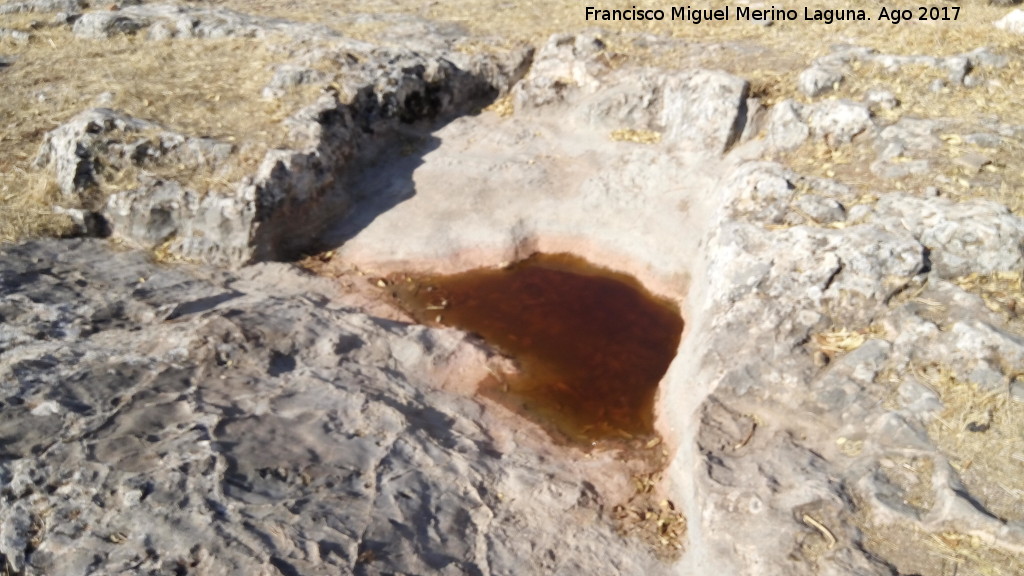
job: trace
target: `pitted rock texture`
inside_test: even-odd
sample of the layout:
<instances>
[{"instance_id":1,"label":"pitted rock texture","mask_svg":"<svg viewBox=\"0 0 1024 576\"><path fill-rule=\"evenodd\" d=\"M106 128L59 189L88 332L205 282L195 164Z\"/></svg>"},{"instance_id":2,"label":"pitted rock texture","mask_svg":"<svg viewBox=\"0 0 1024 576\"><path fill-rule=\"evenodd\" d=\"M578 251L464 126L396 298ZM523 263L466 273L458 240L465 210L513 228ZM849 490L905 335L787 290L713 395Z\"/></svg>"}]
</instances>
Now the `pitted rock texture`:
<instances>
[{"instance_id":1,"label":"pitted rock texture","mask_svg":"<svg viewBox=\"0 0 1024 576\"><path fill-rule=\"evenodd\" d=\"M538 53L530 71L512 93L517 108L535 109L572 101L572 106L564 106L569 114L582 117L590 124L615 129L645 129L663 132L665 140L681 143L701 152L721 154L738 141L749 120L747 112L749 86L746 81L721 71L695 70L669 74L657 70L615 72L600 40L592 36L553 36Z\"/></svg>"},{"instance_id":2,"label":"pitted rock texture","mask_svg":"<svg viewBox=\"0 0 1024 576\"><path fill-rule=\"evenodd\" d=\"M325 89L286 121L297 146L274 151L229 193L209 193L147 174L146 163L218 142L200 141L112 111L89 111L51 134L40 156L71 195L104 177L96 166L130 163L141 172L137 189L116 191L99 210L119 237L214 263L234 265L284 256L317 243L332 250L324 275L365 270L455 271L516 260L537 251L569 251L635 275L656 292L680 302L688 326L678 355L660 387L658 417L671 458L662 487L690 520L684 553L672 563L656 562L645 547L612 534L587 460L554 460L516 441L521 421L494 422L485 403L438 387L456 366L483 366L488 352L464 334L382 320L342 306L334 287L279 265L257 265L235 272L154 266L138 254L114 253L97 242L34 243L7 249L0 263L1 450L0 551L13 570L41 574L88 570L272 573L617 573L849 575L941 574L946 564L911 552L953 534L972 547L962 562L993 553L1014 571L1024 550L1024 518L1017 473L994 479L941 436L945 411L957 405L938 385L955 381L996 399L1020 396L1024 348L1017 309L964 289L968 279L1019 273L1024 259L1024 221L991 200L957 198L949 188L897 186L935 169L945 135L984 149L956 157L959 166L978 173L1021 129L994 119L966 128L955 118L921 119L902 115L899 99L882 87L848 100L781 101L761 114L745 80L716 70L663 71L611 66L596 35L555 35L539 50L478 57L447 50L441 33L422 40L423 52L332 39L281 64L261 95L275 99L302 85ZM1007 64L986 48L942 58L882 54L860 47L841 47L808 66L804 91L823 95L827 79L851 78L856 60L894 69L916 64L943 70L939 88L971 90L977 69ZM845 154L858 145L872 153L855 159L860 178L806 176L776 160L806 143ZM983 439L1010 403L966 414L956 438ZM461 116L500 94L508 95L516 113ZM408 154L387 154L400 134L426 144ZM645 144L612 137L621 130L655 133ZM314 66L325 57L347 63L337 75ZM472 390L472 375L461 374L452 389ZM1000 442L1020 440L1016 428Z\"/></svg>"},{"instance_id":3,"label":"pitted rock texture","mask_svg":"<svg viewBox=\"0 0 1024 576\"><path fill-rule=\"evenodd\" d=\"M37 243L4 249L0 262L0 519L0 552L10 571L27 574L132 573L281 574L501 574L517 571L536 573L664 573L665 567L616 534L604 518L604 502L585 477L512 442L494 440L483 425L485 407L469 398L433 388L430 376L459 356L483 357L483 352L461 334L370 317L331 302L332 285L280 265L257 266L234 275L191 267L158 266L139 253L113 252L99 240Z\"/></svg>"},{"instance_id":4,"label":"pitted rock texture","mask_svg":"<svg viewBox=\"0 0 1024 576\"><path fill-rule=\"evenodd\" d=\"M293 35L334 35L327 28L255 17L227 9L190 7L168 4L141 4L122 7L117 10L96 10L85 13L74 23L73 30L76 36L87 38L108 38L115 35L139 33L144 30L148 39L159 40L170 38L203 38L258 37L277 32Z\"/></svg>"},{"instance_id":5,"label":"pitted rock texture","mask_svg":"<svg viewBox=\"0 0 1024 576\"><path fill-rule=\"evenodd\" d=\"M408 168L409 159L380 164L358 186L366 195L337 235L336 256L340 268L458 270L513 260L534 251L571 251L599 263L634 273L659 292L681 300L688 333L660 391L661 422L680 443L669 471L690 523L686 552L673 568L680 575L716 570L731 574L893 574L905 560L871 548L880 525L906 535L956 530L982 538L1002 554L1017 554L1024 534L1011 504L974 475L957 472L963 461L933 438L931 426L947 405L930 387L928 372L948 369L955 379L1004 390L1013 379L1024 341L980 299L952 283L959 278L1018 270L1022 253L1020 218L992 201L960 201L892 190L867 199L860 184L805 176L770 160L780 139L816 138L838 148L866 143L926 151L940 123L878 122L865 101L781 102L767 116L798 118L789 127L766 126L767 138L741 142L718 159L668 138L647 145L612 141L609 124L593 123L587 109L595 101L618 103L620 123L660 108L661 102L618 99L623 82L613 74L588 75L588 67L571 68L582 78L549 101L550 92L532 92L543 77L528 75L517 94L538 94L536 105L507 118L459 119L433 134L444 143ZM554 39L567 58L585 57L592 43ZM893 463L908 463L918 476L901 478ZM647 86L647 71L635 70L636 84Z\"/></svg>"}]
</instances>

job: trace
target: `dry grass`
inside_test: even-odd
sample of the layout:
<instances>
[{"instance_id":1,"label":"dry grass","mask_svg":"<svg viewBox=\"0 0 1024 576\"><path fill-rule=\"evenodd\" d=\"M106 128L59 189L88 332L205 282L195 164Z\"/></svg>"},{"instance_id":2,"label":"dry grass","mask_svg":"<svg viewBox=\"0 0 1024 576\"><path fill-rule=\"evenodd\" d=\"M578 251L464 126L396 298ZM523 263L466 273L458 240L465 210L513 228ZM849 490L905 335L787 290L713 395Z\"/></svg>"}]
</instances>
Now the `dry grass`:
<instances>
[{"instance_id":1,"label":"dry grass","mask_svg":"<svg viewBox=\"0 0 1024 576\"><path fill-rule=\"evenodd\" d=\"M915 525L887 524L874 523L870 518L858 518L854 521L865 534L864 545L867 550L891 563L901 574L918 574L922 576L1014 576L1024 573L1024 557L1013 554L993 544L994 539L975 534L966 534L953 530L934 532L923 531Z\"/></svg>"},{"instance_id":2,"label":"dry grass","mask_svg":"<svg viewBox=\"0 0 1024 576\"><path fill-rule=\"evenodd\" d=\"M623 129L613 131L610 135L610 139L614 141L620 141L644 144L654 144L661 141L661 133L649 130Z\"/></svg>"},{"instance_id":3,"label":"dry grass","mask_svg":"<svg viewBox=\"0 0 1024 576\"><path fill-rule=\"evenodd\" d=\"M990 512L1005 520L1020 521L1024 516L1024 476L1020 472L1024 462L1024 403L1014 401L1006 388L987 390L974 383L958 377L951 367L937 364L910 368L914 377L934 391L942 401L943 410L927 424L928 434L941 452L955 468L969 494ZM860 504L853 521L863 531L866 549L891 563L902 573L930 576L963 575L1008 576L1024 573L1024 557L1001 547L994 536L981 533L963 533L951 525L945 530L936 532L924 531L915 523L882 524L877 522L870 516L870 507ZM889 469L880 470L892 485L899 488L904 504L922 513L930 512L935 500L931 480L935 464L930 457L893 459ZM889 373L878 380L897 388L903 377ZM968 277L964 284L990 285L988 278Z\"/></svg>"},{"instance_id":4,"label":"dry grass","mask_svg":"<svg viewBox=\"0 0 1024 576\"><path fill-rule=\"evenodd\" d=\"M30 173L18 166L9 172L0 172L0 243L15 242L24 238L42 236L63 236L74 230L70 217L54 214L50 208L58 199L59 195L56 185L51 178L35 173Z\"/></svg>"},{"instance_id":5,"label":"dry grass","mask_svg":"<svg viewBox=\"0 0 1024 576\"><path fill-rule=\"evenodd\" d=\"M639 539L649 545L658 556L668 559L675 558L682 552L687 531L687 522L685 516L679 511L671 500L659 499L655 488L660 480L660 473L645 473L634 476L634 492L627 502L613 507L611 516L621 534Z\"/></svg>"},{"instance_id":6,"label":"dry grass","mask_svg":"<svg viewBox=\"0 0 1024 576\"><path fill-rule=\"evenodd\" d=\"M504 118L511 116L514 112L514 105L511 96L508 94L496 100L485 108L484 110L493 112Z\"/></svg>"},{"instance_id":7,"label":"dry grass","mask_svg":"<svg viewBox=\"0 0 1024 576\"><path fill-rule=\"evenodd\" d=\"M1012 401L1008 389L986 390L975 383L957 378L953 370L945 366L929 366L916 369L914 374L938 394L944 406L943 411L928 424L928 433L958 471L968 491L992 513L1005 520L1024 521L1024 474L1020 473L1024 465L1024 403Z\"/></svg>"},{"instance_id":8,"label":"dry grass","mask_svg":"<svg viewBox=\"0 0 1024 576\"><path fill-rule=\"evenodd\" d=\"M840 328L812 335L811 342L815 348L830 358L845 354L858 348L865 343L868 339L882 337L882 330L877 325L858 330L852 330L845 328Z\"/></svg>"},{"instance_id":9,"label":"dry grass","mask_svg":"<svg viewBox=\"0 0 1024 576\"><path fill-rule=\"evenodd\" d=\"M1024 334L1024 271L1008 271L989 275L973 274L955 279L955 283L965 290L981 297L987 307L994 312L1002 315L1008 326L1017 333Z\"/></svg>"},{"instance_id":10,"label":"dry grass","mask_svg":"<svg viewBox=\"0 0 1024 576\"><path fill-rule=\"evenodd\" d=\"M57 198L51 174L34 169L31 162L45 133L83 110L100 105L120 110L139 118L155 121L170 130L244 144L232 158L239 166L225 167L226 173L183 173L176 167L157 167L167 174L205 189L223 185L233 174L251 170L267 148L288 142L280 122L301 103L303 94L275 101L260 99L260 92L272 76L271 64L283 58L275 52L276 40L234 39L149 41L127 35L102 41L77 39L65 28L39 27L50 15L18 14L0 16L0 27L31 30L34 38L26 45L0 42L0 51L11 64L0 70L0 228L0 241L14 241L26 237L58 234L69 229L65 220L50 213L49 206ZM112 175L110 186L131 186L135 176L127 174ZM64 206L75 203L63 198Z\"/></svg>"},{"instance_id":11,"label":"dry grass","mask_svg":"<svg viewBox=\"0 0 1024 576\"><path fill-rule=\"evenodd\" d=\"M524 41L539 45L553 32L599 31L618 64L674 68L701 66L723 69L750 79L753 94L769 104L788 97L807 101L796 91L796 75L814 58L829 52L830 42L820 41L826 32L833 43L855 44L894 54L955 55L986 45L1012 58L1008 68L982 72L990 82L978 88L930 91L930 82L944 73L930 68L907 67L894 75L871 64L856 67L833 96L859 99L868 88L879 86L892 90L903 103L897 114L958 119L965 128L982 119L996 117L1007 123L1024 124L1024 111L1016 98L1024 86L1024 38L996 30L990 25L1007 11L978 2L963 8L958 22L842 23L779 22L767 28L747 22L586 22L582 4L569 0L551 2L492 0L425 4L402 0L367 0L355 6L344 0L289 1L211 0L190 3L229 8L258 15L322 24L354 37L372 41L386 27L417 16L455 25L467 33L462 49L485 48ZM259 94L271 77L273 63L285 60L286 39L173 40L152 42L130 36L98 41L75 39L66 28L50 26L48 13L0 15L0 27L31 32L34 37L26 44L0 39L0 52L13 64L0 70L0 115L0 240L9 241L27 236L58 233L67 227L47 210L53 195L48 175L34 172L28 164L45 133L109 93L104 104L186 134L249 143L225 174L187 175L198 188L216 187L252 168L267 148L288 142L280 122L311 96L299 90L281 100L263 100ZM914 190L937 183L955 197L992 197L1024 215L1024 145L1011 142L993 153L986 179L966 178L954 161L966 148L950 144L933 174L881 183L866 168L875 153L866 142L834 148L814 141L783 159L800 173L839 178L865 190L888 188ZM871 2L809 0L807 8L865 8L873 18L880 4ZM648 7L669 10L674 4L656 1ZM507 102L495 109L506 116L513 111ZM879 111L881 121L894 120Z\"/></svg>"}]
</instances>

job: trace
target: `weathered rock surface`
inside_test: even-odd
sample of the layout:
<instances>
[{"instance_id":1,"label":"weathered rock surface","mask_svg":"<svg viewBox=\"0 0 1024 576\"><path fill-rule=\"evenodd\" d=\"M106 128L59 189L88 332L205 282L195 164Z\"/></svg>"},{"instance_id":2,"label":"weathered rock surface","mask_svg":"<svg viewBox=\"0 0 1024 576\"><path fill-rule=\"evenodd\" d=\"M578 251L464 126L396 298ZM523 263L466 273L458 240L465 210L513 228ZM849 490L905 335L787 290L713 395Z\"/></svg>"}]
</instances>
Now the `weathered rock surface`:
<instances>
[{"instance_id":1,"label":"weathered rock surface","mask_svg":"<svg viewBox=\"0 0 1024 576\"><path fill-rule=\"evenodd\" d=\"M821 66L815 66L805 70L799 75L798 80L801 91L808 96L815 97L832 90L843 80L843 75L841 71L833 68L829 68Z\"/></svg>"},{"instance_id":2,"label":"weathered rock surface","mask_svg":"<svg viewBox=\"0 0 1024 576\"><path fill-rule=\"evenodd\" d=\"M314 68L315 53L282 63L263 95L274 98L302 84L339 83L287 121L299 146L269 152L260 168L230 193L208 193L150 174L146 165L167 156L201 162L227 149L108 110L89 111L49 135L39 160L54 169L67 195L104 182L104 165L139 169L139 187L116 192L101 209L115 235L216 263L236 264L280 257L315 242L334 249L325 276L361 270L454 271L515 260L536 251L569 251L636 276L654 291L679 302L687 323L679 354L661 385L657 416L672 458L662 490L690 519L685 552L673 562L656 561L646 547L615 535L608 522L615 454L544 448L536 429L470 394L490 354L481 343L455 331L413 326L366 315L343 289L280 264L258 264L232 273L200 266L166 267L93 241L45 242L7 248L0 261L0 552L13 569L35 574L96 570L204 573L536 573L877 575L938 573L941 568L877 548L881 539L909 549L913 535L963 534L1008 557L1024 553L1024 513L1014 489L997 486L935 438L933 425L951 402L935 388L935 374L994 393L1019 389L1024 340L982 297L961 289L961 278L1018 271L1024 264L1024 221L990 201L953 202L932 191L867 190L860 183L807 177L766 159L814 139L836 149L867 143L878 155L863 171L885 182L925 172L947 121L875 118L871 106L898 109L892 93L859 101L780 102L768 110L760 139L745 80L709 69L674 72L610 67L596 36L555 36L539 52L528 73L529 51L493 57L403 51L340 41L316 49L361 55L343 77ZM813 64L843 72L852 61L943 67L964 86L974 67L1002 65L985 50L931 61L845 46ZM457 115L500 93L510 93L515 115L484 113L429 126L417 121ZM373 155L401 129L428 143L408 155ZM993 124L963 137L985 148L1019 136L1015 128ZM644 145L612 138L619 129L661 134ZM966 432L985 434L993 411L964 424Z\"/></svg>"},{"instance_id":3,"label":"weathered rock surface","mask_svg":"<svg viewBox=\"0 0 1024 576\"><path fill-rule=\"evenodd\" d=\"M45 136L36 164L53 170L64 196L79 196L127 171L138 173L137 186L110 194L105 206L87 206L106 219L110 233L146 248L167 243L167 249L181 256L217 264L238 265L248 261L283 258L308 248L330 220L344 215L352 203L346 181L355 158L386 147L404 125L440 120L473 109L511 86L524 72L532 52L525 49L495 56L403 52L349 41L339 42L305 59L333 58L350 64L330 74L312 74L301 62L283 65L264 95L269 95L315 80L330 90L285 121L295 148L270 150L255 173L222 189L203 189L195 182L181 182L158 176L153 167L172 164L183 175L202 170L217 176L219 171L230 170L229 157L240 145L176 133L151 122L106 109L87 110Z\"/></svg>"},{"instance_id":4,"label":"weathered rock surface","mask_svg":"<svg viewBox=\"0 0 1024 576\"><path fill-rule=\"evenodd\" d=\"M691 523L687 551L674 569L681 575L714 570L732 574L892 574L902 561L871 552L866 522L920 534L954 525L1013 555L1022 546L1024 531L1004 502L965 481L926 430L944 404L911 374L921 366L949 366L958 379L1008 386L1024 343L976 298L946 280L1021 267L1020 218L989 202L964 203L892 193L864 205L861 190L841 182L805 178L769 161L746 161L787 141L792 146L811 136L841 148L855 137L920 153L929 147L936 126L907 123L878 127L865 104L839 101L778 104L765 131L776 136L746 143L723 158L711 159L669 139L647 145L611 141L609 125L591 122L591 114L564 113L572 102L619 101L620 119L643 118L643 107L658 109L660 102L618 99L621 84L610 74L592 80L609 86L565 90L554 105L542 91L537 105L504 121L493 117L459 119L434 134L445 144L417 161L413 172L404 160L382 165L359 186L375 201L363 202L336 237L338 263L380 270L458 270L512 260L534 251L570 251L640 277L647 285L682 302L688 335L662 386L659 411L668 436L680 442L670 472ZM918 482L929 486L933 497L920 509L902 505L910 489L879 470L912 457L931 462ZM934 306L948 307L958 327L956 335L928 326ZM848 349L830 349L826 336L846 331L857 343ZM979 357L984 340L1001 352ZM644 71L637 71L637 85L652 86ZM900 374L902 385L891 384L887 374ZM885 404L898 394L901 404Z\"/></svg>"},{"instance_id":5,"label":"weathered rock surface","mask_svg":"<svg viewBox=\"0 0 1024 576\"><path fill-rule=\"evenodd\" d=\"M1015 9L999 20L995 23L995 27L1005 30L1016 33L1024 34L1024 10Z\"/></svg>"},{"instance_id":6,"label":"weathered rock surface","mask_svg":"<svg viewBox=\"0 0 1024 576\"><path fill-rule=\"evenodd\" d=\"M27 12L80 12L87 4L87 0L28 0L23 2L11 2L0 5L0 14L5 14Z\"/></svg>"},{"instance_id":7,"label":"weathered rock surface","mask_svg":"<svg viewBox=\"0 0 1024 576\"><path fill-rule=\"evenodd\" d=\"M832 145L839 145L848 143L855 137L863 133L872 131L875 126L869 106L861 103L844 100L828 100L805 105L791 100L786 100L774 106L768 114L766 133L766 139L771 147L778 150L790 150L799 146L811 136Z\"/></svg>"},{"instance_id":8,"label":"weathered rock surface","mask_svg":"<svg viewBox=\"0 0 1024 576\"><path fill-rule=\"evenodd\" d=\"M153 264L141 253L113 252L98 241L38 242L5 249L0 264L0 552L10 571L29 574L136 573L274 574L403 573L425 574L580 573L663 573L665 568L610 530L603 499L585 477L613 465L595 460L570 468L523 444L523 434L492 435L486 426L491 408L438 386L474 374L453 372L475 364L480 378L486 354L463 335L370 317L334 303L334 286L281 265L261 265L233 274Z\"/></svg>"},{"instance_id":9,"label":"weathered rock surface","mask_svg":"<svg viewBox=\"0 0 1024 576\"><path fill-rule=\"evenodd\" d=\"M148 39L158 40L172 38L203 38L260 37L276 32L292 35L337 36L325 27L255 17L230 10L215 8L188 7L169 4L138 4L124 7L118 10L97 10L84 13L73 25L75 35L85 38L108 38L116 35L135 34L145 30Z\"/></svg>"},{"instance_id":10,"label":"weathered rock surface","mask_svg":"<svg viewBox=\"0 0 1024 576\"><path fill-rule=\"evenodd\" d=\"M748 122L748 82L718 70L696 70L672 74L652 70L617 73L611 68L602 43L593 36L555 36L539 51L529 73L512 91L516 108L534 110L570 101L567 112L581 117L591 124L610 129L641 129L661 132L667 141L677 142L699 151L721 154L738 141Z\"/></svg>"}]
</instances>

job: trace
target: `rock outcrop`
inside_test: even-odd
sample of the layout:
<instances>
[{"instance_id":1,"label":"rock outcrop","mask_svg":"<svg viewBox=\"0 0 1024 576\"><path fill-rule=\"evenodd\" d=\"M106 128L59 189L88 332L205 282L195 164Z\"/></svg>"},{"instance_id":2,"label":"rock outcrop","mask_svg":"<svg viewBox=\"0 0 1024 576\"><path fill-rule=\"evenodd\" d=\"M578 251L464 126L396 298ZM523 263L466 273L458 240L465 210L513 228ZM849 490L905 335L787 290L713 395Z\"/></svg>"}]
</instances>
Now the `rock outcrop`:
<instances>
[{"instance_id":1,"label":"rock outcrop","mask_svg":"<svg viewBox=\"0 0 1024 576\"><path fill-rule=\"evenodd\" d=\"M493 574L522 570L534 573L665 573L655 558L638 553L602 519L607 505L584 475L488 431L485 407L473 399L439 389L447 370L475 365L481 378L486 352L463 334L374 318L334 303L335 286L282 265L260 265L232 274L202 268L161 266L138 252L113 252L99 240L34 243L5 249L0 260L0 359L0 563L15 574L73 574L85 571L155 573L336 574L340 573ZM473 378L472 372L447 376Z\"/></svg>"},{"instance_id":2,"label":"rock outcrop","mask_svg":"<svg viewBox=\"0 0 1024 576\"><path fill-rule=\"evenodd\" d=\"M980 71L1007 63L987 48L943 58L883 54L847 45L808 65L799 86L813 101L784 100L763 111L745 80L721 71L614 67L597 35L555 35L540 49L467 55L438 38L421 39L424 51L353 42L328 32L280 63L261 96L272 99L312 85L323 89L285 121L293 146L267 151L259 165L221 190L161 175L165 163L217 173L239 144L191 135L110 109L86 110L46 136L38 157L67 198L87 203L96 189L109 192L80 226L196 263L162 264L99 240L44 241L3 248L0 271L0 565L12 573L143 572L281 574L792 574L797 576L939 574L945 557L918 552L934 541L971 549L959 561L1020 571L1024 540L1020 474L1024 338L1021 331L1024 219L996 200L962 197L985 182L983 168L1021 129L992 120L966 127L961 119L901 117L901 102L883 86L849 99L822 99L829 89L856 76L854 61L895 69L913 64L941 70L940 89L973 90ZM637 277L653 291L679 303L687 323L682 345L659 390L657 417L668 462L663 483L639 476L629 454L545 445L539 429L472 392L496 353L472 335L372 315L342 279L399 271L449 272L507 263L536 252L568 251ZM81 16L74 27L81 35L146 34L154 41L180 35L248 34L290 26L217 10L146 5ZM681 555L666 557L658 518L619 505L634 485L660 508L684 514L690 523ZM323 246L318 278L273 261ZM616 532L613 521L633 517L656 525L647 544ZM802 174L798 150L827 149L833 170ZM966 176L923 187L913 180L954 162ZM430 139L430 149L394 154L395 143L407 133ZM945 142L968 142L979 151L941 155ZM498 96L506 114L475 113ZM339 70L315 66L327 56Z\"/></svg>"},{"instance_id":3,"label":"rock outcrop","mask_svg":"<svg viewBox=\"0 0 1024 576\"><path fill-rule=\"evenodd\" d=\"M325 89L320 97L285 120L294 147L270 150L252 174L216 190L181 178L200 170L222 180L231 172L230 157L242 144L180 134L152 122L107 109L87 110L45 136L36 164L54 171L64 196L82 196L126 173L137 175L135 185L110 193L104 206L86 206L105 218L109 232L138 246L150 248L165 244L168 250L183 257L233 267L247 262L290 257L310 248L329 221L343 217L352 204L347 182L357 156L371 156L398 140L399 127L419 122L436 122L474 109L507 89L525 72L532 51L525 49L497 55L423 54L342 41L320 50L313 59L333 58L350 64L329 74L313 72L300 61L282 64L264 94L269 97L313 80ZM184 8L141 6L110 13L116 15L182 13ZM174 166L179 179L163 176L154 167ZM201 23L212 11L185 14ZM320 37L326 43L334 36Z\"/></svg>"}]
</instances>

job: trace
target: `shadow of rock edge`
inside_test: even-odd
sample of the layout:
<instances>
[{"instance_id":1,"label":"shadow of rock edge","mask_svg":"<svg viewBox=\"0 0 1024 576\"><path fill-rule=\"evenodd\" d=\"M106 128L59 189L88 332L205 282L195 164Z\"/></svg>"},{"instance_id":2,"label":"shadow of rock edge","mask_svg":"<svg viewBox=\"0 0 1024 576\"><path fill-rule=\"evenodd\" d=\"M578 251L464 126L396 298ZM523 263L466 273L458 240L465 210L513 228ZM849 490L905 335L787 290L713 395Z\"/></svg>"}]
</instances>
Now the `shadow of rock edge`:
<instances>
[{"instance_id":1,"label":"shadow of rock edge","mask_svg":"<svg viewBox=\"0 0 1024 576\"><path fill-rule=\"evenodd\" d=\"M113 235L145 249L163 245L171 252L195 260L234 267L248 262L289 259L315 247L322 232L349 214L358 198L348 186L350 178L380 157L404 153L412 132L428 143L409 153L412 157L430 150L429 132L453 118L476 112L515 83L526 71L533 53L527 48L494 55L466 55L454 52L425 54L354 45L337 49L360 54L357 63L323 79L324 90L318 99L284 121L297 148L269 150L254 174L221 190L196 190L187 183L153 175L152 167L173 163L184 171L207 170L215 173L237 148L230 143L173 132L152 121L134 118L112 109L89 109L46 135L35 164L54 170L62 195L102 214ZM111 175L128 169L138 171L137 186L100 198L96 191ZM384 211L402 198L391 198L371 205Z\"/></svg>"}]
</instances>

